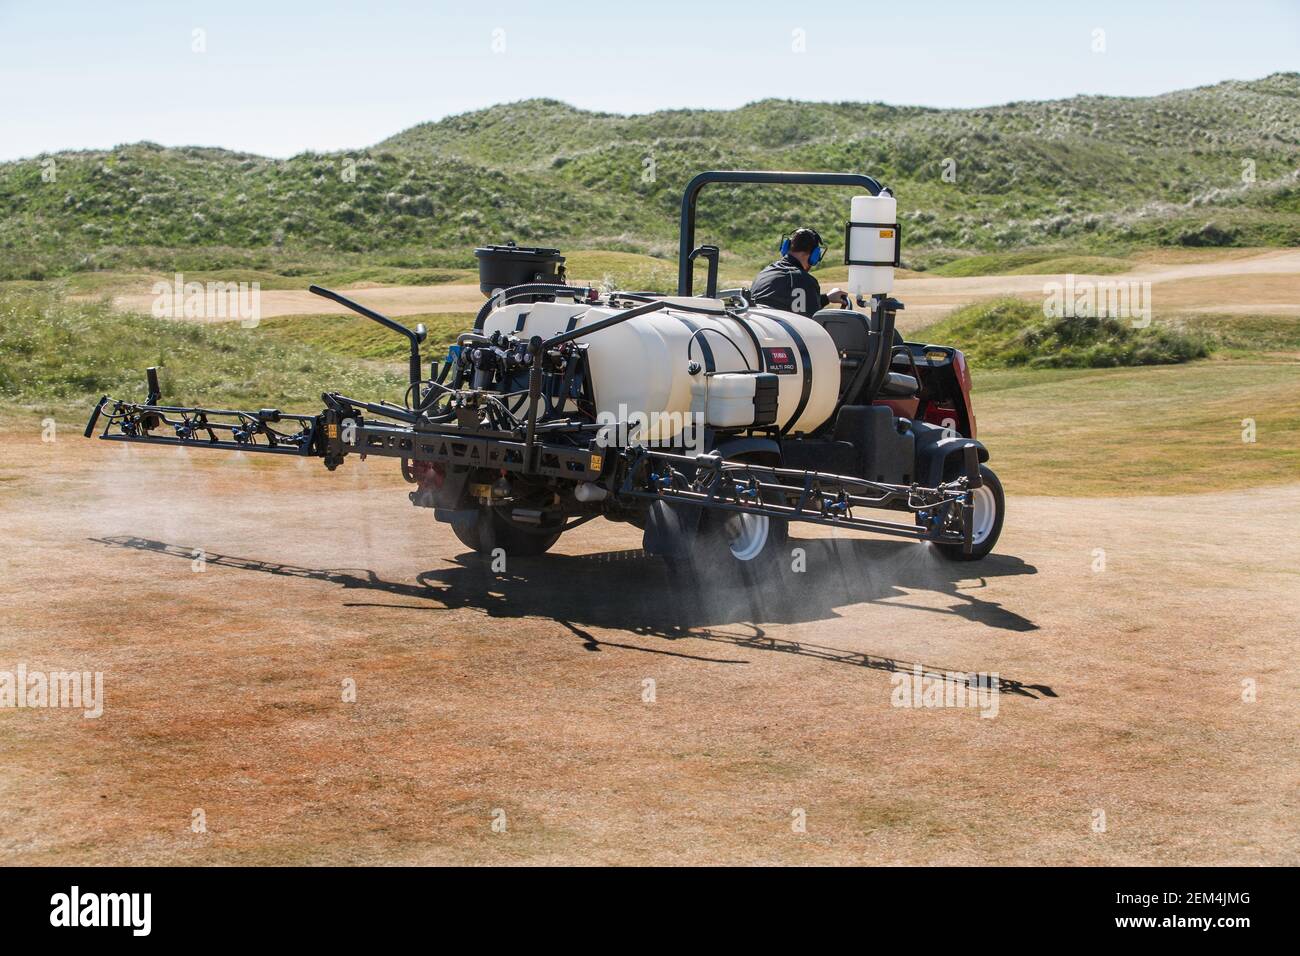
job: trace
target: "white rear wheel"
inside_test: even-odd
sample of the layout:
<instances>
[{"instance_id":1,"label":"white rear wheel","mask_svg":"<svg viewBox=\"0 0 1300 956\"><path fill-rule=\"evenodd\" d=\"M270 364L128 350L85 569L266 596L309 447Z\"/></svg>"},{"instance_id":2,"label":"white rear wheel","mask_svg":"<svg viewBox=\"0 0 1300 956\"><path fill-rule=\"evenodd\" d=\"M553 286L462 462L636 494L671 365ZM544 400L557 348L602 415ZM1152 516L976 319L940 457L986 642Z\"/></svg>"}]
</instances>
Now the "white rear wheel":
<instances>
[{"instance_id":1,"label":"white rear wheel","mask_svg":"<svg viewBox=\"0 0 1300 956\"><path fill-rule=\"evenodd\" d=\"M724 524L724 528L729 540L729 548L732 555L737 561L745 562L752 561L760 555L767 543L770 531L770 520L767 516L739 513L732 513Z\"/></svg>"}]
</instances>

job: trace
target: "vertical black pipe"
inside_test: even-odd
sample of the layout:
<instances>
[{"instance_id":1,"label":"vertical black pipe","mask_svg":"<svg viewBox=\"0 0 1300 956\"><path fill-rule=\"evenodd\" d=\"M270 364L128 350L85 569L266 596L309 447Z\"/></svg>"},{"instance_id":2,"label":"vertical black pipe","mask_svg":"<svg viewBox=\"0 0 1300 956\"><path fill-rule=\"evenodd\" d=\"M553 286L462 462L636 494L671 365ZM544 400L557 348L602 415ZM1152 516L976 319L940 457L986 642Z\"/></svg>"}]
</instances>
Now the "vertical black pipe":
<instances>
[{"instance_id":1,"label":"vertical black pipe","mask_svg":"<svg viewBox=\"0 0 1300 956\"><path fill-rule=\"evenodd\" d=\"M338 293L313 284L307 290L312 293L336 302L353 311L405 336L410 343L409 378L412 385L417 385L422 380L420 352L419 346L422 336L397 322Z\"/></svg>"},{"instance_id":2,"label":"vertical black pipe","mask_svg":"<svg viewBox=\"0 0 1300 956\"><path fill-rule=\"evenodd\" d=\"M529 342L528 353L532 359L529 371L528 408L526 428L524 474L531 474L535 472L535 442L538 406L540 401L542 377L542 366L545 353L543 339L539 336L532 336Z\"/></svg>"}]
</instances>

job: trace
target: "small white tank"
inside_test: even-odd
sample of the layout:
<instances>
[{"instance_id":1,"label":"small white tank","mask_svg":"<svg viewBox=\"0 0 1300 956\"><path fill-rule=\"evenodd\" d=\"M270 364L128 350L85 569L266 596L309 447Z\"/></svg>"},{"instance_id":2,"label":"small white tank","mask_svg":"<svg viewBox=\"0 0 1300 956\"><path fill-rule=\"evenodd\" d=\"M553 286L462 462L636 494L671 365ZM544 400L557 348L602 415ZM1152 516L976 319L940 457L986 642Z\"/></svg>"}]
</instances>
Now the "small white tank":
<instances>
[{"instance_id":1,"label":"small white tank","mask_svg":"<svg viewBox=\"0 0 1300 956\"><path fill-rule=\"evenodd\" d=\"M778 427L808 434L834 414L840 379L840 357L831 337L819 323L799 315L771 309L749 309L744 316L753 339L735 318L726 315L720 301L700 297L683 300L696 308L717 307L717 316L667 309L631 319L585 338L598 411L615 416L643 415L653 423L644 436L651 441L671 441L691 420L693 376L688 372L689 357L708 368L707 354L716 373L765 368L778 376ZM499 331L526 337L551 335L600 321L622 310L558 302L510 305L493 311L485 320L484 333ZM764 354L760 357L754 346L754 338Z\"/></svg>"},{"instance_id":2,"label":"small white tank","mask_svg":"<svg viewBox=\"0 0 1300 956\"><path fill-rule=\"evenodd\" d=\"M852 198L847 244L847 252L850 263L872 262L876 265L848 265L847 290L853 295L870 296L892 292L898 235L896 198L883 194L878 196L856 196Z\"/></svg>"}]
</instances>

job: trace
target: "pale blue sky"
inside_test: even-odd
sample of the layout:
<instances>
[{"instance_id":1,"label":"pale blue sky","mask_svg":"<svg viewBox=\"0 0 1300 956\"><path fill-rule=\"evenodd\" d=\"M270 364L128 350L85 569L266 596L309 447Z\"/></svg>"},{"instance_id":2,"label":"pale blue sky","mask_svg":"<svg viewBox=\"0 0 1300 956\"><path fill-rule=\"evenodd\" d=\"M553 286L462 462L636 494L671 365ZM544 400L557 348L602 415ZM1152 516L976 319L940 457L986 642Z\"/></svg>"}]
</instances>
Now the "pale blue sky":
<instances>
[{"instance_id":1,"label":"pale blue sky","mask_svg":"<svg viewBox=\"0 0 1300 956\"><path fill-rule=\"evenodd\" d=\"M585 108L625 113L682 107L729 108L770 96L815 100L876 100L900 104L974 106L1078 94L1143 95L1300 68L1300 0L1057 3L1053 2L771 2L567 2L354 3L290 0L132 3L0 0L0 160L69 148L99 148L146 139L169 145L216 145L273 156L366 146L419 122L530 96L553 97ZM1092 52L1093 30L1105 30L1106 52ZM205 30L206 53L192 51L194 29ZM792 51L795 29L805 31L805 53ZM495 30L503 31L504 51L492 51Z\"/></svg>"}]
</instances>

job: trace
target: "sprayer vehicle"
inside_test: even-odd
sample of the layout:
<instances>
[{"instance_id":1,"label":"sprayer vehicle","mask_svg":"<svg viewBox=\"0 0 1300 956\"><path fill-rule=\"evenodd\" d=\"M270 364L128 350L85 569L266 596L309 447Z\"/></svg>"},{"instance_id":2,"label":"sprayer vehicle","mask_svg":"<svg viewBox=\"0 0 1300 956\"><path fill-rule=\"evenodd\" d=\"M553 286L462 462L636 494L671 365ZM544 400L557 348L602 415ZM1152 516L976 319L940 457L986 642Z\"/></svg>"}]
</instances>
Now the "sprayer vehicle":
<instances>
[{"instance_id":1,"label":"sprayer vehicle","mask_svg":"<svg viewBox=\"0 0 1300 956\"><path fill-rule=\"evenodd\" d=\"M486 554L539 555L565 532L597 516L642 528L645 549L688 573L724 566L754 572L782 557L791 521L929 541L944 557L977 560L993 549L1003 524L1004 492L976 435L969 370L961 352L949 346L902 342L893 325L903 305L890 295L901 243L895 198L874 179L862 174L717 171L698 174L687 186L681 205L678 293L610 292L568 284L559 250L502 245L477 248L481 289L488 297L473 325L426 374L420 353L426 330L412 330L332 291L313 286L310 290L384 325L410 341L409 384L402 405L325 391L319 415L163 405L155 369L146 370L150 394L142 404L103 396L85 428L89 438L102 417L104 440L319 457L332 472L351 454L398 459L414 505L430 509L466 546ZM697 198L708 183L856 186L844 237L848 302L810 317L755 305L744 289L718 290L718 247L694 244ZM694 295L695 264L707 263L707 288Z\"/></svg>"}]
</instances>

